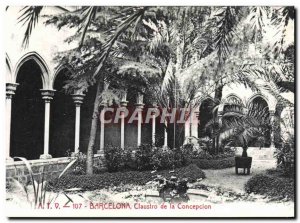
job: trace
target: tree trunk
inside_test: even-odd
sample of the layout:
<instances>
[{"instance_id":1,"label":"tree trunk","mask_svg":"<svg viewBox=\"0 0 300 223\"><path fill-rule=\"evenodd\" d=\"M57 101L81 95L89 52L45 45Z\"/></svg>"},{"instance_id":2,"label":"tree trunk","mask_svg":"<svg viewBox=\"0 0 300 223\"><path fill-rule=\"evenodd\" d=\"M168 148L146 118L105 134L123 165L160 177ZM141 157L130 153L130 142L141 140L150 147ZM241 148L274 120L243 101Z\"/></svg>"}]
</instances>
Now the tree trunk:
<instances>
[{"instance_id":1,"label":"tree trunk","mask_svg":"<svg viewBox=\"0 0 300 223\"><path fill-rule=\"evenodd\" d=\"M220 86L215 89L215 95L214 97L215 105L219 105L222 98L223 85ZM217 155L219 152L219 135L217 135L214 141L215 145L215 151ZM215 119L215 116L218 120L218 111L217 111L213 114Z\"/></svg>"},{"instance_id":2,"label":"tree trunk","mask_svg":"<svg viewBox=\"0 0 300 223\"><path fill-rule=\"evenodd\" d=\"M247 147L243 147L242 157L248 157L247 152Z\"/></svg>"},{"instance_id":3,"label":"tree trunk","mask_svg":"<svg viewBox=\"0 0 300 223\"><path fill-rule=\"evenodd\" d=\"M248 144L244 138L243 139L243 148L242 157L248 157L247 153L248 145Z\"/></svg>"},{"instance_id":4,"label":"tree trunk","mask_svg":"<svg viewBox=\"0 0 300 223\"><path fill-rule=\"evenodd\" d=\"M97 130L99 117L99 106L100 102L99 97L102 91L102 82L103 81L99 80L97 82L97 92L95 97L93 113L89 140L87 151L87 166L86 173L90 175L91 174L93 174L93 162L94 148Z\"/></svg>"}]
</instances>

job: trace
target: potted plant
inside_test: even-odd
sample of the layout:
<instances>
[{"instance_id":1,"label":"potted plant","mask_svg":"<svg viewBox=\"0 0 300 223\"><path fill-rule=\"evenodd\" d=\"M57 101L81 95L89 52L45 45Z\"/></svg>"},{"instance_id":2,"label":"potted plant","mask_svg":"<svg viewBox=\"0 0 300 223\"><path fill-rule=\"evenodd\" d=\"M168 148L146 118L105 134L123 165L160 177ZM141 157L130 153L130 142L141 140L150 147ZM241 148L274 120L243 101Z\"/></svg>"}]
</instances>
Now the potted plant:
<instances>
[{"instance_id":1,"label":"potted plant","mask_svg":"<svg viewBox=\"0 0 300 223\"><path fill-rule=\"evenodd\" d=\"M242 156L236 156L235 159L235 170L237 175L238 173L238 168L243 168L244 172L242 173L249 175L250 173L251 166L252 162L252 157L248 157L247 151L248 147L247 143L245 142L242 148L243 148ZM244 171L247 170L247 172Z\"/></svg>"},{"instance_id":2,"label":"potted plant","mask_svg":"<svg viewBox=\"0 0 300 223\"><path fill-rule=\"evenodd\" d=\"M243 151L241 156L235 156L235 166L236 174L238 174L238 168L244 168L244 173L250 174L250 170L252 162L252 157L248 157L247 151L250 144L254 141L261 140L261 138L265 136L266 132L270 130L270 124L269 113L267 109L260 106L256 104L251 104L246 107L242 104L237 103L233 104L226 104L226 109L224 112L222 119L222 125L220 133L220 138L221 144L233 142L242 146Z\"/></svg>"}]
</instances>

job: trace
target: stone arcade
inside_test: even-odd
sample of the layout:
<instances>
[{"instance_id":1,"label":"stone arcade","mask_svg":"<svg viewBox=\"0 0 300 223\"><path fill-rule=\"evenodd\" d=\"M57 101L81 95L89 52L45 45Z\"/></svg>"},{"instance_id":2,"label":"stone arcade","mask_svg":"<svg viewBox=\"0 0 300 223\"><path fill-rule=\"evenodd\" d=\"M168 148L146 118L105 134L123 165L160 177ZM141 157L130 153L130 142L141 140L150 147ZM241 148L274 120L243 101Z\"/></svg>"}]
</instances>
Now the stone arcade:
<instances>
[{"instance_id":1,"label":"stone arcade","mask_svg":"<svg viewBox=\"0 0 300 223\"><path fill-rule=\"evenodd\" d=\"M96 90L93 85L87 92L78 91L71 95L65 94L62 90L64 83L73 71L69 66L57 64L54 60L55 53L76 47L76 43L67 44L63 39L75 33L77 29L63 29L58 31L56 27L43 25L45 18L41 17L32 34L28 48L22 48L22 42L25 28L15 22L19 11L19 7L12 7L6 14L5 34L6 48L6 154L8 177L26 177L25 170L14 170L14 165L21 167L21 162L13 161L11 157L20 156L29 159L36 168L37 172L41 171L41 165L45 163L51 163L55 166L49 169L50 176L54 171L57 175L68 161L66 158L67 152L86 152L88 143L93 105ZM139 146L144 143L156 143L160 146L172 146L172 140L173 136L169 136L156 116L153 113L152 120L148 123L142 124L141 120L143 109L147 106L156 108L157 104L152 104L147 101L147 95L134 95L128 88L122 99L120 107L133 106L138 109L136 123L127 125L124 121L124 113L120 113L121 117L120 123L112 125L106 125L102 121L99 126L96 142L95 157L103 157L105 145L119 146L122 148ZM277 104L276 99L266 92L253 92L241 85L232 84L223 88L223 99L229 101L233 100L246 101L246 103L257 103L267 107L271 118L280 117L285 113L293 112L293 108L280 108ZM211 108L213 94L209 97L203 98L201 104L195 111L196 121L187 120L184 129L184 138L178 143L183 144L188 137L202 137L205 124L212 117ZM274 134L271 130L264 146L274 148ZM56 12L53 8L49 13L46 9L45 13L50 14L60 13L58 8ZM218 110L218 117L222 116L223 109ZM234 92L243 92L243 95L238 95ZM107 104L100 105L106 108Z\"/></svg>"}]
</instances>

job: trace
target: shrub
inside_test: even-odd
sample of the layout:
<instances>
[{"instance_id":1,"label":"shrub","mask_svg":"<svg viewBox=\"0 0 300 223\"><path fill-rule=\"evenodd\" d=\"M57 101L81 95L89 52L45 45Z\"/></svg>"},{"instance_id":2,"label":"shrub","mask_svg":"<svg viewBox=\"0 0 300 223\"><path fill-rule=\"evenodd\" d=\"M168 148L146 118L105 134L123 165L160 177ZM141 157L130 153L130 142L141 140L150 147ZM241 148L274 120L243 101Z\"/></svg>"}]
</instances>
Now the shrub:
<instances>
[{"instance_id":1,"label":"shrub","mask_svg":"<svg viewBox=\"0 0 300 223\"><path fill-rule=\"evenodd\" d=\"M193 152L195 149L194 145L192 144L185 144L179 149L175 149L175 154L176 160L180 160L181 164L184 166L189 164L193 156Z\"/></svg>"},{"instance_id":2,"label":"shrub","mask_svg":"<svg viewBox=\"0 0 300 223\"><path fill-rule=\"evenodd\" d=\"M110 146L105 148L105 157L108 171L111 172L119 171L122 170L126 169L130 169L130 164L132 161L132 154L131 150L127 149L123 149L119 147L116 147Z\"/></svg>"},{"instance_id":3,"label":"shrub","mask_svg":"<svg viewBox=\"0 0 300 223\"><path fill-rule=\"evenodd\" d=\"M175 154L171 149L167 148L154 148L153 151L151 158L151 168L157 170L170 169L174 169L175 167ZM177 165L176 167L181 167L181 165Z\"/></svg>"},{"instance_id":4,"label":"shrub","mask_svg":"<svg viewBox=\"0 0 300 223\"><path fill-rule=\"evenodd\" d=\"M213 140L209 137L202 137L204 138L200 138L198 141L200 148L207 153L212 153L214 152L213 147Z\"/></svg>"},{"instance_id":5,"label":"shrub","mask_svg":"<svg viewBox=\"0 0 300 223\"><path fill-rule=\"evenodd\" d=\"M105 188L112 186L115 186L127 184L133 184L144 185L148 182L153 180L159 175L166 178L173 176L177 177L179 180L183 179L187 179L188 182L194 182L200 178L205 178L205 173L195 165L190 165L186 167L178 168L171 172L167 170L157 171L156 173L152 173L152 175L150 171L135 171L119 172L111 173L107 172L99 174L89 175L65 175L59 179L56 179L49 182L48 190L58 191L61 190L73 188L80 188L83 190L93 190Z\"/></svg>"},{"instance_id":6,"label":"shrub","mask_svg":"<svg viewBox=\"0 0 300 223\"><path fill-rule=\"evenodd\" d=\"M169 148L162 148L154 147L149 144L144 144L137 148L133 152L131 148L127 148L123 149L119 147L109 146L104 149L105 153L106 166L109 172L114 172L126 170L137 170L141 171L148 170L155 170L172 169L188 165L190 162L193 147L185 145L180 148L171 149ZM86 173L86 155L80 152L74 155L77 159L71 172L76 175L81 175ZM101 172L94 166L95 173Z\"/></svg>"},{"instance_id":7,"label":"shrub","mask_svg":"<svg viewBox=\"0 0 300 223\"><path fill-rule=\"evenodd\" d=\"M180 180L187 179L188 182L194 182L198 179L202 178L203 179L206 177L204 172L196 165L194 164L190 164L190 165L183 167L175 169L174 172L171 173L167 170L163 170L158 172L158 174L159 174L167 178L168 178L174 175L175 176Z\"/></svg>"},{"instance_id":8,"label":"shrub","mask_svg":"<svg viewBox=\"0 0 300 223\"><path fill-rule=\"evenodd\" d=\"M282 170L281 171L287 176L294 176L294 167L295 169L294 160L295 155L294 150L295 146L294 143L295 143L293 135L289 135L289 137L282 142L280 144L276 149L275 154L275 156L277 160L277 168Z\"/></svg>"},{"instance_id":9,"label":"shrub","mask_svg":"<svg viewBox=\"0 0 300 223\"><path fill-rule=\"evenodd\" d=\"M76 159L75 163L73 165L70 170L72 174L78 175L82 175L86 173L86 164L87 158L85 154L81 152L77 152L79 153L74 154L74 156Z\"/></svg>"},{"instance_id":10,"label":"shrub","mask_svg":"<svg viewBox=\"0 0 300 223\"><path fill-rule=\"evenodd\" d=\"M137 170L149 170L153 169L152 158L154 153L154 149L153 149L152 145L148 144L144 144L137 148L135 152L135 161Z\"/></svg>"},{"instance_id":11,"label":"shrub","mask_svg":"<svg viewBox=\"0 0 300 223\"><path fill-rule=\"evenodd\" d=\"M135 159L137 170L155 170L172 169L184 166L188 164L190 159L188 155L190 153L189 149L184 147L172 149L168 148L163 148L153 147L150 145L143 145L137 149L135 155Z\"/></svg>"},{"instance_id":12,"label":"shrub","mask_svg":"<svg viewBox=\"0 0 300 223\"><path fill-rule=\"evenodd\" d=\"M276 199L281 199L286 198L289 200L294 200L294 180L293 178L283 177L279 177L278 175L274 174L269 175L265 174L258 174L249 179L245 186L245 189L247 193L253 193L270 196Z\"/></svg>"},{"instance_id":13,"label":"shrub","mask_svg":"<svg viewBox=\"0 0 300 223\"><path fill-rule=\"evenodd\" d=\"M192 159L191 161L192 163L197 165L199 168L204 169L222 169L231 167L235 166L235 161L234 157L226 157L228 158L210 159Z\"/></svg>"},{"instance_id":14,"label":"shrub","mask_svg":"<svg viewBox=\"0 0 300 223\"><path fill-rule=\"evenodd\" d=\"M215 154L211 154L204 150L196 151L194 151L192 156L193 158L202 159L206 159L210 160L213 159L221 159L225 158L234 157L235 155L235 149L227 148L221 153Z\"/></svg>"}]
</instances>

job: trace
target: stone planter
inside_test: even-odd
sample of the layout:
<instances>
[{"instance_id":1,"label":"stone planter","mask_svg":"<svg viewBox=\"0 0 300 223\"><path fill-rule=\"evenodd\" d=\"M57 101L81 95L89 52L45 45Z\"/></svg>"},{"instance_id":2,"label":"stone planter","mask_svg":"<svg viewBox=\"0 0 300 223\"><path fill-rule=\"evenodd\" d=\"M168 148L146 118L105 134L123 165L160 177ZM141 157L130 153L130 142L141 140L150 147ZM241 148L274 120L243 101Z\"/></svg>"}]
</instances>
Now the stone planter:
<instances>
[{"instance_id":1,"label":"stone planter","mask_svg":"<svg viewBox=\"0 0 300 223\"><path fill-rule=\"evenodd\" d=\"M250 170L252 162L252 157L235 157L235 170L237 175L238 173L238 168L242 168L244 169L243 173L248 175L250 174ZM247 173L246 171L247 169Z\"/></svg>"}]
</instances>

